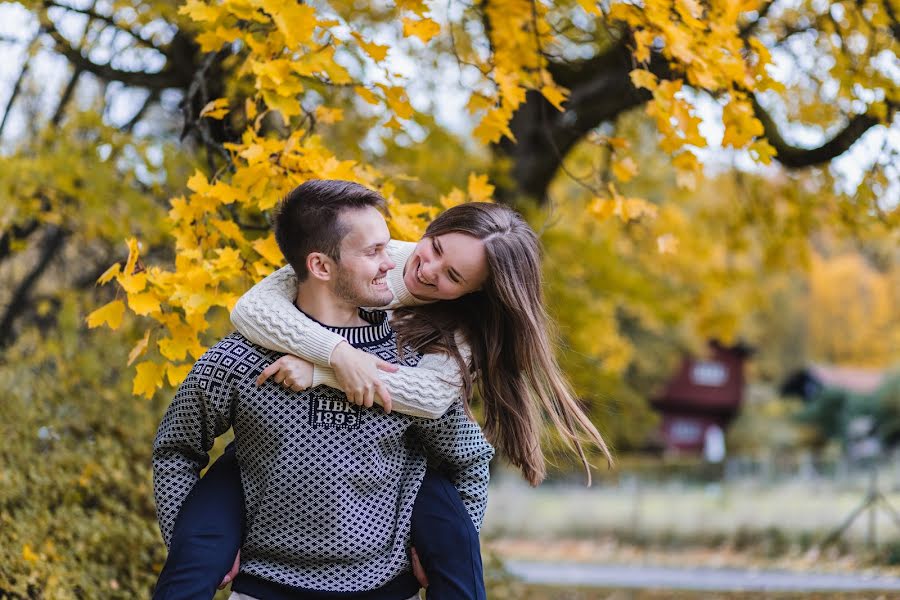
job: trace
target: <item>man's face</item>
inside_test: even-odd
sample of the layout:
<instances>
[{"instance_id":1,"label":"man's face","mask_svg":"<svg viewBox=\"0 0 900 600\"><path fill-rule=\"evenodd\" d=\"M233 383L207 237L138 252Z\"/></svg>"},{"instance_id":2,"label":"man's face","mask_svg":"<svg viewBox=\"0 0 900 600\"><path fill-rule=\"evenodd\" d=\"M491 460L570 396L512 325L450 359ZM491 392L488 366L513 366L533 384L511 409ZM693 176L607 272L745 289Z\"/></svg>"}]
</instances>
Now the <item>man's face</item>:
<instances>
[{"instance_id":1,"label":"man's face","mask_svg":"<svg viewBox=\"0 0 900 600\"><path fill-rule=\"evenodd\" d=\"M371 307L384 306L392 301L393 295L387 285L385 274L396 266L387 255L386 248L390 238L389 230L383 217L379 211L371 207L367 208L344 211L338 219L350 230L342 240L340 258L336 266L333 292L342 300L356 307Z\"/></svg>"}]
</instances>

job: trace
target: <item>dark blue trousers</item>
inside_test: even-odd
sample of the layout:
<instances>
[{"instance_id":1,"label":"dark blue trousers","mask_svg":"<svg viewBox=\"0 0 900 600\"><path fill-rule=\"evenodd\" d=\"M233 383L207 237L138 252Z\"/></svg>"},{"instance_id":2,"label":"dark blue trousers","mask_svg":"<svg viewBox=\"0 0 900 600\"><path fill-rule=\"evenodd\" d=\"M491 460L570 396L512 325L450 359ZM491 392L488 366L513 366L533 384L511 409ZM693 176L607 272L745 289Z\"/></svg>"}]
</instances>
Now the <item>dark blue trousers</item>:
<instances>
[{"instance_id":1,"label":"dark blue trousers","mask_svg":"<svg viewBox=\"0 0 900 600\"><path fill-rule=\"evenodd\" d=\"M167 560L159 577L153 600L207 600L213 597L219 584L230 569L241 544L244 514L244 500L238 464L232 443L193 488L181 508L175 526ZM429 468L417 496L412 517L412 541L429 579L428 600L486 600L478 534L456 488L443 474Z\"/></svg>"}]
</instances>

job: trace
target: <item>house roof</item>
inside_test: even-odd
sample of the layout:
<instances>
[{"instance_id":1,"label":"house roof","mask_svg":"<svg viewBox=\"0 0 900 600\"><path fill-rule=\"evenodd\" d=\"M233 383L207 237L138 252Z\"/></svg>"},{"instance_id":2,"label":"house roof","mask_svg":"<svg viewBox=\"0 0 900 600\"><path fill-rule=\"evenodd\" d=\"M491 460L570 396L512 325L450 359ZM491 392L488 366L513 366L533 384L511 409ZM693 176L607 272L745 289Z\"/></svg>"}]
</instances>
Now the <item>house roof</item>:
<instances>
[{"instance_id":1,"label":"house roof","mask_svg":"<svg viewBox=\"0 0 900 600\"><path fill-rule=\"evenodd\" d=\"M885 377L885 371L881 370L816 364L810 364L808 368L809 374L815 378L824 386L841 388L853 392L866 394L874 392L881 384Z\"/></svg>"}]
</instances>

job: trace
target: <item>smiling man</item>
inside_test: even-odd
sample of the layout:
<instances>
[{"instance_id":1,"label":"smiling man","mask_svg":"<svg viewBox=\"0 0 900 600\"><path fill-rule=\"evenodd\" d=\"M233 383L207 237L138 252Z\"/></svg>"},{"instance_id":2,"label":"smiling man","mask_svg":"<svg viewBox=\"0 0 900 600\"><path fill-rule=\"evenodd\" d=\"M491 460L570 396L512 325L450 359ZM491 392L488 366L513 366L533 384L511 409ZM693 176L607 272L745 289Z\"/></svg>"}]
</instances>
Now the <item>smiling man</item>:
<instances>
[{"instance_id":1,"label":"smiling man","mask_svg":"<svg viewBox=\"0 0 900 600\"><path fill-rule=\"evenodd\" d=\"M298 393L271 381L258 388L255 383L265 367L281 356L233 333L212 347L194 366L162 420L154 446L154 486L160 525L167 544L171 541L180 507L197 481L216 437L233 427L245 498L246 526L241 552L241 570L233 585L234 598L268 600L311 598L350 598L372 600L404 600L416 595L419 585L410 570L408 551L413 506L427 470L426 456L441 464L459 491L468 512L479 523L487 500L488 462L494 453L477 424L468 418L460 401L434 420L349 403L342 391L320 384ZM395 266L386 251L390 236L381 212L383 197L357 184L339 181L307 181L284 199L275 220L276 240L297 275L296 307L329 330L344 337L352 346L395 364L415 366L422 357L408 348L401 354L385 312L360 310L360 306L386 305L393 297L384 277Z\"/></svg>"}]
</instances>

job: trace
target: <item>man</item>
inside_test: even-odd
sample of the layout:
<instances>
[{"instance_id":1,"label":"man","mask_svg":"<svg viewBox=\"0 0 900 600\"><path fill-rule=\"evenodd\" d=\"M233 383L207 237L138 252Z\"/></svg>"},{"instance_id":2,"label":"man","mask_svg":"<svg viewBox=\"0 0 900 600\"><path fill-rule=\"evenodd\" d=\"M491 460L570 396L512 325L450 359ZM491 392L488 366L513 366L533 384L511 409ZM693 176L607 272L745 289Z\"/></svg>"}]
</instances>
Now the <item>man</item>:
<instances>
[{"instance_id":1,"label":"man","mask_svg":"<svg viewBox=\"0 0 900 600\"><path fill-rule=\"evenodd\" d=\"M426 471L426 454L450 476L474 522L480 524L487 501L488 464L494 452L459 402L439 419L429 420L349 404L341 391L320 385L299 393L270 382L259 388L254 384L261 371L280 355L253 344L235 332L216 344L197 362L163 418L154 446L154 483L159 520L168 545L179 508L198 478L215 438L233 426L244 488L247 526L241 553L241 572L231 587L236 598L353 598L371 600L404 600L418 593L418 583L411 573L407 552L413 503ZM358 306L379 306L392 300L384 276L393 266L385 251L390 235L379 210L385 201L376 193L349 182L309 181L286 196L275 219L276 240L298 275L297 307L357 347L396 364L415 365L421 357L409 349L400 355L385 313L361 311Z\"/></svg>"}]
</instances>

